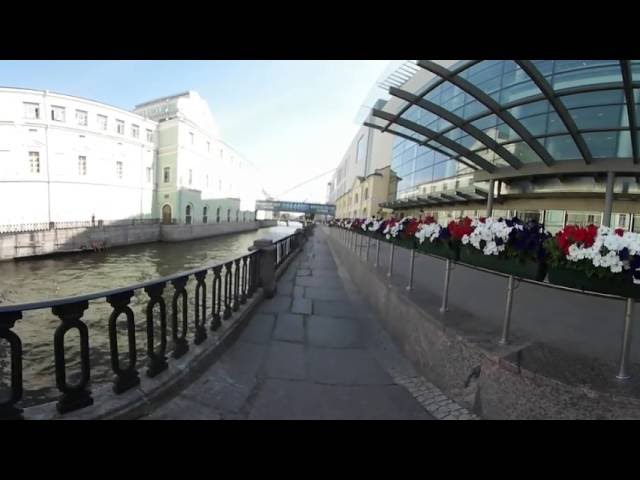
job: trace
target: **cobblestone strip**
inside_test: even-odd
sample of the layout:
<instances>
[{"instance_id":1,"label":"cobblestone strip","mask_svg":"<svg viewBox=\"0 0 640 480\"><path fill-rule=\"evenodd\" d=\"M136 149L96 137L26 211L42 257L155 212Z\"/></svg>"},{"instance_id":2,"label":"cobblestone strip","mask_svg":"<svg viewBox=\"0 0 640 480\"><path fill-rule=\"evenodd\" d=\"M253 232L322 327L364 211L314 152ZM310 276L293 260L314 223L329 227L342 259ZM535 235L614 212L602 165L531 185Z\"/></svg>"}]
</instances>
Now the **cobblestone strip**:
<instances>
[{"instance_id":1,"label":"cobblestone strip","mask_svg":"<svg viewBox=\"0 0 640 480\"><path fill-rule=\"evenodd\" d=\"M412 395L429 413L439 420L480 420L480 418L444 395L441 390L420 376L412 376L400 375L390 370L392 377L397 384L402 386L408 390Z\"/></svg>"}]
</instances>

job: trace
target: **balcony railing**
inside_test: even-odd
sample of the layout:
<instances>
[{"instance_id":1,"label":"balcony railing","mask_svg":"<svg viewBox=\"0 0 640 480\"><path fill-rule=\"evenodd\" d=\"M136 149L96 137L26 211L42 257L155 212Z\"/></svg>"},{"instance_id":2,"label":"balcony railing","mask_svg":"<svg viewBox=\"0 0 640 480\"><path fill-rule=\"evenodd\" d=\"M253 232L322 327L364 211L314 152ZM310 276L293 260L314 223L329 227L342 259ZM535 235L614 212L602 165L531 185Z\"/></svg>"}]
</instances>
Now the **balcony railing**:
<instances>
[{"instance_id":1,"label":"balcony railing","mask_svg":"<svg viewBox=\"0 0 640 480\"><path fill-rule=\"evenodd\" d=\"M171 357L177 359L184 355L190 347L187 335L191 333L193 344L198 345L207 340L207 330L216 331L240 309L263 285L262 279L275 279L274 274L292 254L302 246L304 236L311 228L307 228L279 240L265 248L255 250L250 253L228 261L182 272L162 278L111 290L85 295L54 300L0 307L0 339L4 339L9 346L10 372L9 395L0 399L0 418L20 418L23 409L18 406L23 398L23 354L22 341L12 328L22 319L25 311L50 309L60 322L53 335L53 356L56 388L62 393L56 405L57 411L61 414L92 405L94 401L90 389L91 375L89 329L82 316L94 303L106 300L111 310L107 320L111 369L115 375L112 390L118 395L137 386L141 383L138 361L138 350L135 337L135 316L130 304L133 296L146 298L145 318L146 334L147 377L156 377L168 368L167 347L167 326L170 321L172 349ZM80 379L74 384L70 384L67 376L65 336L73 328L79 332L80 364ZM195 279L193 313L189 312L187 281ZM123 346L118 343L118 325L126 327L126 356L120 353ZM163 293L169 284L175 290L169 302L164 301ZM263 275L263 269L272 271L268 277ZM128 360L126 367L121 363L125 356Z\"/></svg>"}]
</instances>

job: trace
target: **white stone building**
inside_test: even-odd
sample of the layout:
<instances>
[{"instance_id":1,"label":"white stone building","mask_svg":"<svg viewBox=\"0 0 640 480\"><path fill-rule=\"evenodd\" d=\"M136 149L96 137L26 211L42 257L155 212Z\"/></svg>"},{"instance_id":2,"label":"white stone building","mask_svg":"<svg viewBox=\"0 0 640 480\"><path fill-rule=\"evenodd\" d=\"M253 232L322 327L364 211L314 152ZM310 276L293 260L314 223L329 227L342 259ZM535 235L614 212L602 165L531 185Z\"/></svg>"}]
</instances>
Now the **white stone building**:
<instances>
[{"instance_id":1,"label":"white stone building","mask_svg":"<svg viewBox=\"0 0 640 480\"><path fill-rule=\"evenodd\" d=\"M0 87L0 221L0 225L21 223L135 219L160 218L164 207L170 221L197 223L253 219L254 201L258 191L257 178L250 164L220 138L215 122L206 102L195 92L187 92L138 105L132 112L87 99L45 91Z\"/></svg>"}]
</instances>

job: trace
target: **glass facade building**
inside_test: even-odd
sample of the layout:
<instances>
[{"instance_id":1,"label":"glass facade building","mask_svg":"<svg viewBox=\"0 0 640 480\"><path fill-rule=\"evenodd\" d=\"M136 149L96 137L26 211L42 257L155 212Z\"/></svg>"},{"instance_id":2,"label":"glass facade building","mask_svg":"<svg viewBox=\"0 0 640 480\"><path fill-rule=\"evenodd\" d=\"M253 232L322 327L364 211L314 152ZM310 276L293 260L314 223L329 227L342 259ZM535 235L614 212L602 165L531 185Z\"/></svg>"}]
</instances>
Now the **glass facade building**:
<instances>
[{"instance_id":1,"label":"glass facade building","mask_svg":"<svg viewBox=\"0 0 640 480\"><path fill-rule=\"evenodd\" d=\"M403 85L389 90L392 98L383 108L374 109L367 125L394 134L391 168L400 177L396 201L387 206L394 209L404 209L448 206L463 212L465 204L479 199L464 193L466 188L481 195L497 182L495 193L507 200L516 196L533 198L543 193L545 198L559 197L558 192L576 192L576 198L587 192L604 194L604 183L597 177L615 171L615 193L625 193L627 199L638 193L638 181L640 177L638 119L640 112L640 60L462 60L445 67L441 62L420 60L416 63L422 70ZM567 210L564 218L579 218ZM532 202L526 209L537 211Z\"/></svg>"}]
</instances>

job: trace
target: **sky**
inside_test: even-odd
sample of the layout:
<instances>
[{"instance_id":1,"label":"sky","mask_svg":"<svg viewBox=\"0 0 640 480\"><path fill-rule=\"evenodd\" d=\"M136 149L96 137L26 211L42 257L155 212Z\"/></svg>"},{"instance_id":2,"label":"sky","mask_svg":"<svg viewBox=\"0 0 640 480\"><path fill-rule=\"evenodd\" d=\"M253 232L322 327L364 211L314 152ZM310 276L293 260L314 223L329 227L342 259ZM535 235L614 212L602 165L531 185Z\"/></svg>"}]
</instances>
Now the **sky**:
<instances>
[{"instance_id":1,"label":"sky","mask_svg":"<svg viewBox=\"0 0 640 480\"><path fill-rule=\"evenodd\" d=\"M206 99L219 127L221 138L235 148L256 167L262 184L269 194L283 200L322 202L326 201L326 186L332 175L328 174L293 190L295 186L337 167L360 125L356 124L356 116L380 76L391 63L387 60L359 60L197 61L0 61L0 86L42 89L91 99L129 110L139 103L188 90L195 90Z\"/></svg>"}]
</instances>

